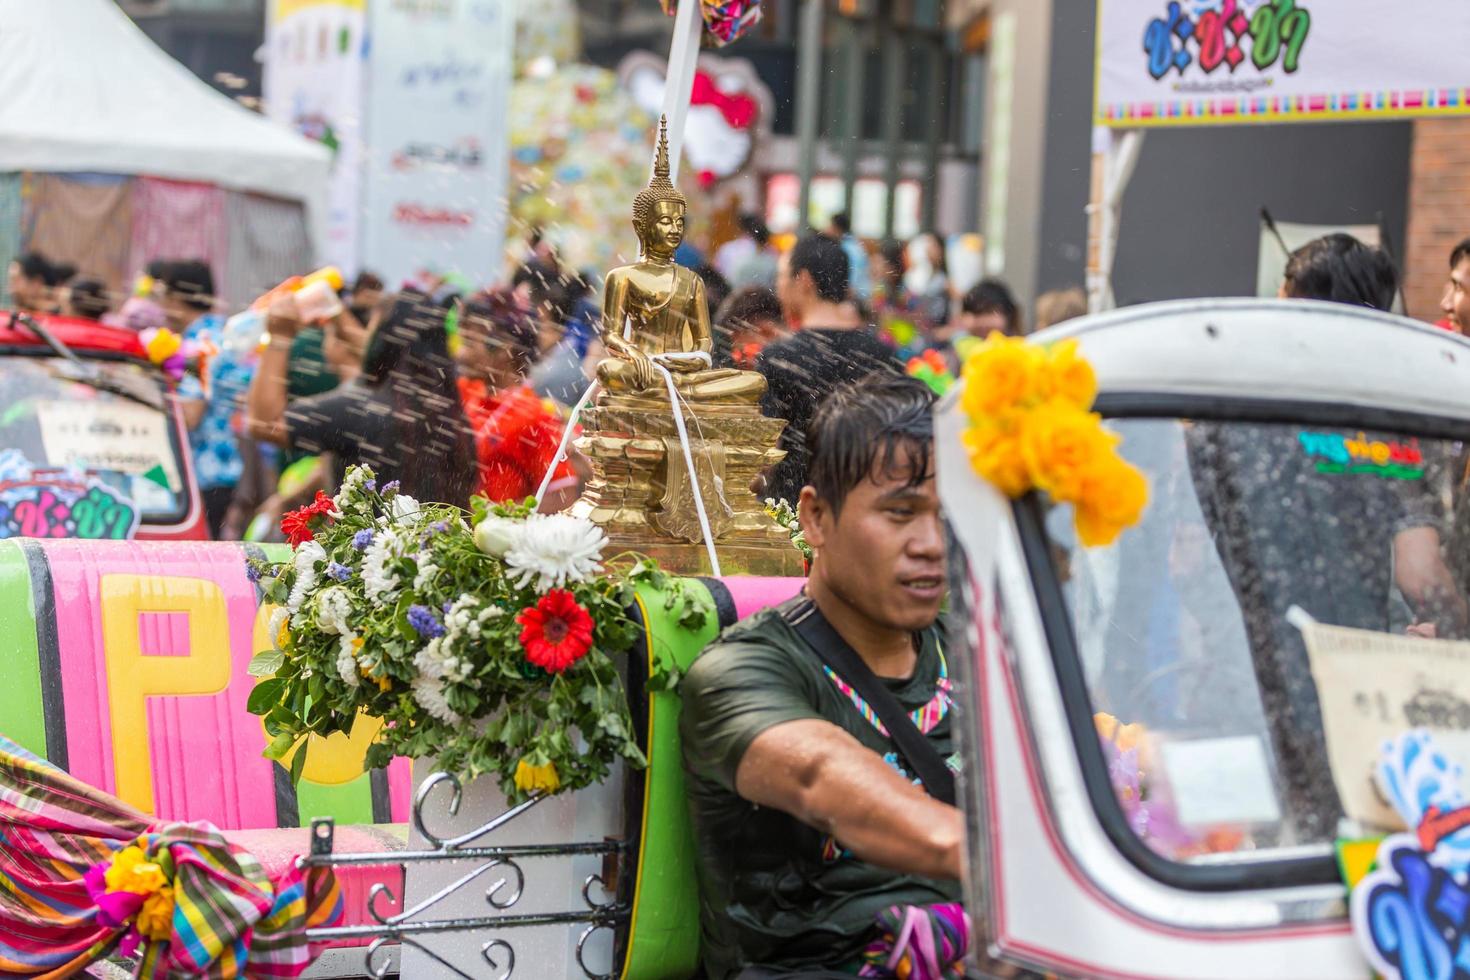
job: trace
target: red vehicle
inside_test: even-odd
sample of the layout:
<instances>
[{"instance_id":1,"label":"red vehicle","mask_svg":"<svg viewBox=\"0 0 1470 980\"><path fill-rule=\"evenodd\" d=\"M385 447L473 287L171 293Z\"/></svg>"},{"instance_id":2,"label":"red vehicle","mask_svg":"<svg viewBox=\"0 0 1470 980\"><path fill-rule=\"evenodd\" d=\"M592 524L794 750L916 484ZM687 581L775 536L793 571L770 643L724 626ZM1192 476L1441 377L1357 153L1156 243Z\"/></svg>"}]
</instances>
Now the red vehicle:
<instances>
[{"instance_id":1,"label":"red vehicle","mask_svg":"<svg viewBox=\"0 0 1470 980\"><path fill-rule=\"evenodd\" d=\"M166 377L150 362L135 332L88 320L0 311L0 537L82 537L154 540L202 540L209 537L181 408Z\"/></svg>"}]
</instances>

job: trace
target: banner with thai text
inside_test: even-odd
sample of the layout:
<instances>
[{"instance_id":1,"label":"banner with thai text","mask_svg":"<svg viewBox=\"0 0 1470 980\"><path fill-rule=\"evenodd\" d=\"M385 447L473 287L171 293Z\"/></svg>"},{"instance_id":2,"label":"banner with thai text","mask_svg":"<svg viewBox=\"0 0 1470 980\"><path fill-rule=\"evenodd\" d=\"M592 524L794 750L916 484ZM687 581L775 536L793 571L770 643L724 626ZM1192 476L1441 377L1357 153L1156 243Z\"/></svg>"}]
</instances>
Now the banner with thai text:
<instances>
[{"instance_id":1,"label":"banner with thai text","mask_svg":"<svg viewBox=\"0 0 1470 980\"><path fill-rule=\"evenodd\" d=\"M325 145L334 154L325 210L327 214L327 239L319 257L350 272L357 270L362 158L362 125L366 47L366 0L270 0L267 11L263 89L266 115Z\"/></svg>"},{"instance_id":2,"label":"banner with thai text","mask_svg":"<svg viewBox=\"0 0 1470 980\"><path fill-rule=\"evenodd\" d=\"M371 42L363 261L395 287L406 279L435 280L461 275L476 283L498 278L503 250L509 144L507 117L512 68L515 5L498 0L375 0L368 13Z\"/></svg>"},{"instance_id":3,"label":"banner with thai text","mask_svg":"<svg viewBox=\"0 0 1470 980\"><path fill-rule=\"evenodd\" d=\"M1466 38L1470 38L1470 3L1458 0L1107 0L1099 0L1097 28L1095 123L1109 127L1175 126L1395 118L1466 114L1470 108L1470 60L1465 57Z\"/></svg>"}]
</instances>

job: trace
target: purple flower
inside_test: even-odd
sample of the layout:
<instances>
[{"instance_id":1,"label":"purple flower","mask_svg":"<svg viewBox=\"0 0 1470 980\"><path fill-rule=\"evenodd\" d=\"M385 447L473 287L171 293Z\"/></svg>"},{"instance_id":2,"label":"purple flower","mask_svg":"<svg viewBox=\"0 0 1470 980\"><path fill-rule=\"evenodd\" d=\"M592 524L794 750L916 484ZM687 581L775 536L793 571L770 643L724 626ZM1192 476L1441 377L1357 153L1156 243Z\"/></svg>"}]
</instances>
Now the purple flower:
<instances>
[{"instance_id":1,"label":"purple flower","mask_svg":"<svg viewBox=\"0 0 1470 980\"><path fill-rule=\"evenodd\" d=\"M400 481L394 480L384 486L382 493L384 497L391 497L397 494L400 488Z\"/></svg>"},{"instance_id":2,"label":"purple flower","mask_svg":"<svg viewBox=\"0 0 1470 980\"><path fill-rule=\"evenodd\" d=\"M340 563L334 561L329 564L327 574L332 578L339 582L346 582L350 577L352 573L350 568Z\"/></svg>"},{"instance_id":3,"label":"purple flower","mask_svg":"<svg viewBox=\"0 0 1470 980\"><path fill-rule=\"evenodd\" d=\"M430 530L439 534L447 533L449 526L446 521L437 521L430 526Z\"/></svg>"},{"instance_id":4,"label":"purple flower","mask_svg":"<svg viewBox=\"0 0 1470 980\"><path fill-rule=\"evenodd\" d=\"M376 491L377 488L376 479L369 479L364 482L364 487L370 492Z\"/></svg>"},{"instance_id":5,"label":"purple flower","mask_svg":"<svg viewBox=\"0 0 1470 980\"><path fill-rule=\"evenodd\" d=\"M373 531L369 529L365 529L357 532L353 537L352 546L357 550L362 551L369 547L373 541L374 537Z\"/></svg>"},{"instance_id":6,"label":"purple flower","mask_svg":"<svg viewBox=\"0 0 1470 980\"><path fill-rule=\"evenodd\" d=\"M252 563L247 563L246 571L247 577L252 584L258 583L261 577L259 569Z\"/></svg>"},{"instance_id":7,"label":"purple flower","mask_svg":"<svg viewBox=\"0 0 1470 980\"><path fill-rule=\"evenodd\" d=\"M423 637L431 639L443 636L445 632L445 628L440 620L430 608L419 604L411 605L408 611L408 620L413 629Z\"/></svg>"},{"instance_id":8,"label":"purple flower","mask_svg":"<svg viewBox=\"0 0 1470 980\"><path fill-rule=\"evenodd\" d=\"M442 606L442 611L447 615L450 613L453 607L453 602L447 600Z\"/></svg>"}]
</instances>

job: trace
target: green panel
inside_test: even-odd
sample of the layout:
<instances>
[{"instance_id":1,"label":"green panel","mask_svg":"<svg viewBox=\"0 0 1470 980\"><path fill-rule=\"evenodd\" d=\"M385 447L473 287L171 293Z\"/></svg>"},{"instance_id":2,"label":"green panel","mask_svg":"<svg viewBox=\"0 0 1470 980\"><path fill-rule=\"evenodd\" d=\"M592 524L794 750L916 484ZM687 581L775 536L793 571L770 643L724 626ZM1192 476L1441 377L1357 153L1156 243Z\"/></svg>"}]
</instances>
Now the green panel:
<instances>
[{"instance_id":1,"label":"green panel","mask_svg":"<svg viewBox=\"0 0 1470 980\"><path fill-rule=\"evenodd\" d=\"M0 680L0 730L9 738L36 755L46 758L46 736L32 585L26 556L17 541L0 539Z\"/></svg>"},{"instance_id":2,"label":"green panel","mask_svg":"<svg viewBox=\"0 0 1470 980\"><path fill-rule=\"evenodd\" d=\"M331 786L302 781L296 788L301 827L308 827L312 818L331 815L339 825L359 824L364 825L373 823L372 793L370 775L365 773L347 783Z\"/></svg>"},{"instance_id":3,"label":"green panel","mask_svg":"<svg viewBox=\"0 0 1470 980\"><path fill-rule=\"evenodd\" d=\"M653 695L649 721L649 769L646 775L644 818L627 957L622 975L632 980L689 977L698 967L700 937L695 838L689 817L678 727L681 704L674 692ZM681 669L687 669L720 629L713 608L705 628L697 636L677 626L666 614L662 594L640 589L650 651L656 649L672 656ZM704 589L702 584L688 579L684 587Z\"/></svg>"}]
</instances>

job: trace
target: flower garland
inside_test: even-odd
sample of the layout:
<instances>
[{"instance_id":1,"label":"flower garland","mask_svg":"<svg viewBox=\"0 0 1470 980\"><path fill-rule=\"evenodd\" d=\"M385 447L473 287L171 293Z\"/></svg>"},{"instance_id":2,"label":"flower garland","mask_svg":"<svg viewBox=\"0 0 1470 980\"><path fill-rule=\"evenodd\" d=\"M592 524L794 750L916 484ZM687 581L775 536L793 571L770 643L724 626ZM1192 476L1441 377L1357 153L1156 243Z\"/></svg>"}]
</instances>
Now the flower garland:
<instances>
[{"instance_id":1,"label":"flower garland","mask_svg":"<svg viewBox=\"0 0 1470 980\"><path fill-rule=\"evenodd\" d=\"M715 47L723 47L737 40L759 22L762 16L760 0L700 0L701 12L705 25L706 34L711 38ZM672 17L677 11L677 0L661 0L664 12Z\"/></svg>"},{"instance_id":2,"label":"flower garland","mask_svg":"<svg viewBox=\"0 0 1470 980\"><path fill-rule=\"evenodd\" d=\"M208 395L209 363L218 353L218 348L206 338L200 341L187 340L168 328L151 328L141 332L139 339L151 363L160 368L166 376L176 383L187 373L195 373L204 389L204 395Z\"/></svg>"},{"instance_id":3,"label":"flower garland","mask_svg":"<svg viewBox=\"0 0 1470 980\"><path fill-rule=\"evenodd\" d=\"M325 868L306 871L293 865L275 877L268 877L257 859L224 839L211 825L202 824L171 824L143 834L88 869L82 880L89 900L96 908L96 925L120 935L116 951L124 958L142 954L134 975L151 979L183 975L297 977L314 959L305 936L306 929L340 923L343 908L340 885Z\"/></svg>"},{"instance_id":4,"label":"flower garland","mask_svg":"<svg viewBox=\"0 0 1470 980\"><path fill-rule=\"evenodd\" d=\"M992 334L964 362L960 405L970 421L962 437L974 470L1012 499L1034 490L1044 491L1055 504L1073 504L1074 523L1080 542L1087 547L1110 545L1123 530L1139 522L1149 494L1145 476L1116 452L1120 437L1104 428L1099 415L1091 411L1098 389L1092 366L1079 354L1076 340L1065 340L1044 348L1019 339Z\"/></svg>"},{"instance_id":5,"label":"flower garland","mask_svg":"<svg viewBox=\"0 0 1470 980\"><path fill-rule=\"evenodd\" d=\"M98 922L106 928L125 930L119 949L121 955L130 958L144 941L154 942L167 940L171 933L174 908L173 860L166 850L150 856L145 849L148 843L145 837L117 852L109 862L94 865L84 877L88 895L98 908Z\"/></svg>"},{"instance_id":6,"label":"flower garland","mask_svg":"<svg viewBox=\"0 0 1470 980\"><path fill-rule=\"evenodd\" d=\"M603 778L617 757L639 767L646 762L635 741L628 703L613 658L633 650L641 635L628 613L637 585L660 589L680 626L698 630L709 613L708 602L640 556L604 563L605 537L591 522L565 514L533 515L530 504L493 506L477 497L470 515L454 507L421 504L391 483L379 489L371 469L353 467L336 498L322 494L281 521L296 550L289 562L252 564L252 574L275 610L269 632L276 646L255 656L249 672L262 678L248 701L272 738L267 757L291 760L292 777L299 778L306 753L305 736L347 732L360 714L386 721L367 752L368 767L384 767L394 756L435 757L442 768L469 777L492 773L512 799L581 788ZM674 669L658 665L649 687L669 690L677 680Z\"/></svg>"}]
</instances>

